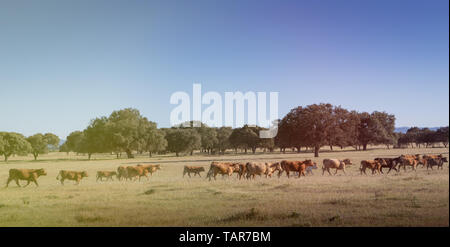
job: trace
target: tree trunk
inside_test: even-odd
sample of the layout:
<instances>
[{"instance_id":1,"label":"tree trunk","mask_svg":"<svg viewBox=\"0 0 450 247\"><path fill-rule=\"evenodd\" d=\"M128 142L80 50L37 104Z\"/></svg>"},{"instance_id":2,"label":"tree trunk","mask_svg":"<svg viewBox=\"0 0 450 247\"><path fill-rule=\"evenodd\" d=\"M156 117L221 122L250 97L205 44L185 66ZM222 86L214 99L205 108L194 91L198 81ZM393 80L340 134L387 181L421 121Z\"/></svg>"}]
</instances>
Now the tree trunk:
<instances>
[{"instance_id":1,"label":"tree trunk","mask_svg":"<svg viewBox=\"0 0 450 247\"><path fill-rule=\"evenodd\" d=\"M191 150L190 154L192 157L193 153L193 150Z\"/></svg>"},{"instance_id":2,"label":"tree trunk","mask_svg":"<svg viewBox=\"0 0 450 247\"><path fill-rule=\"evenodd\" d=\"M256 150L256 148L252 148L252 153L255 154Z\"/></svg>"},{"instance_id":3,"label":"tree trunk","mask_svg":"<svg viewBox=\"0 0 450 247\"><path fill-rule=\"evenodd\" d=\"M152 153L153 152L149 151L149 157L152 157Z\"/></svg>"},{"instance_id":4,"label":"tree trunk","mask_svg":"<svg viewBox=\"0 0 450 247\"><path fill-rule=\"evenodd\" d=\"M8 157L8 155L4 154L4 159L5 157L4 161L7 162L8 160L9 155Z\"/></svg>"},{"instance_id":5,"label":"tree trunk","mask_svg":"<svg viewBox=\"0 0 450 247\"><path fill-rule=\"evenodd\" d=\"M314 149L314 157L319 157L319 154L320 146L315 146Z\"/></svg>"},{"instance_id":6,"label":"tree trunk","mask_svg":"<svg viewBox=\"0 0 450 247\"><path fill-rule=\"evenodd\" d=\"M33 154L34 158L35 162L37 159L38 155L39 154L35 153Z\"/></svg>"},{"instance_id":7,"label":"tree trunk","mask_svg":"<svg viewBox=\"0 0 450 247\"><path fill-rule=\"evenodd\" d=\"M366 151L367 149L367 144L363 144L363 151Z\"/></svg>"},{"instance_id":8,"label":"tree trunk","mask_svg":"<svg viewBox=\"0 0 450 247\"><path fill-rule=\"evenodd\" d=\"M297 153L300 153L301 149L301 146L298 146L297 149Z\"/></svg>"},{"instance_id":9,"label":"tree trunk","mask_svg":"<svg viewBox=\"0 0 450 247\"><path fill-rule=\"evenodd\" d=\"M130 149L126 149L125 151L127 155L127 158L133 158L132 153Z\"/></svg>"},{"instance_id":10,"label":"tree trunk","mask_svg":"<svg viewBox=\"0 0 450 247\"><path fill-rule=\"evenodd\" d=\"M176 151L176 156L179 157L179 153L177 152Z\"/></svg>"},{"instance_id":11,"label":"tree trunk","mask_svg":"<svg viewBox=\"0 0 450 247\"><path fill-rule=\"evenodd\" d=\"M119 153L116 153L116 158L119 159Z\"/></svg>"},{"instance_id":12,"label":"tree trunk","mask_svg":"<svg viewBox=\"0 0 450 247\"><path fill-rule=\"evenodd\" d=\"M245 148L245 154L247 154L247 148Z\"/></svg>"},{"instance_id":13,"label":"tree trunk","mask_svg":"<svg viewBox=\"0 0 450 247\"><path fill-rule=\"evenodd\" d=\"M89 153L88 154L88 160L92 159L91 158L91 155L93 154Z\"/></svg>"},{"instance_id":14,"label":"tree trunk","mask_svg":"<svg viewBox=\"0 0 450 247\"><path fill-rule=\"evenodd\" d=\"M330 150L333 151L333 147L334 146L330 145Z\"/></svg>"}]
</instances>

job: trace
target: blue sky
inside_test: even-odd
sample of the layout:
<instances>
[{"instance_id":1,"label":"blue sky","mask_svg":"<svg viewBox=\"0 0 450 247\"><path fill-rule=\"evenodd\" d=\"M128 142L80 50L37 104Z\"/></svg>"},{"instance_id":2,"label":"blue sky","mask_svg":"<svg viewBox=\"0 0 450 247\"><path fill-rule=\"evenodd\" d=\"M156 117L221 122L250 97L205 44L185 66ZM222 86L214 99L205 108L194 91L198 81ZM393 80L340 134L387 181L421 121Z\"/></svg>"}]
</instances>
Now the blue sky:
<instances>
[{"instance_id":1,"label":"blue sky","mask_svg":"<svg viewBox=\"0 0 450 247\"><path fill-rule=\"evenodd\" d=\"M274 1L249 0L214 1L210 0L174 1L106 1L92 0L70 1L37 1L1 0L0 8L0 130L21 132L26 135L42 132L53 132L63 138L72 131L84 129L92 118L108 115L114 110L133 107L161 127L168 127L170 112L175 106L169 103L170 95L176 91L192 92L192 83L201 83L203 91L216 91L222 94L227 91L279 91L279 112L280 118L295 106L325 102L360 111L384 110L397 116L397 126L443 126L449 124L449 4L447 0L420 1L408 0L384 1L380 0L304 1Z\"/></svg>"}]
</instances>

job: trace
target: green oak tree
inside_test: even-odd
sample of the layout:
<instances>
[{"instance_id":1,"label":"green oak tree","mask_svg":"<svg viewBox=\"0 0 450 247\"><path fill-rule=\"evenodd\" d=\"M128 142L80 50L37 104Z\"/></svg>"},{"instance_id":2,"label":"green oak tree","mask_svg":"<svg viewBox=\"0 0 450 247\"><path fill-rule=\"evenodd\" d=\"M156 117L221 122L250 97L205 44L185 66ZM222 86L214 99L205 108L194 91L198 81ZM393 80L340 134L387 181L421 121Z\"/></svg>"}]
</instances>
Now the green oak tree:
<instances>
[{"instance_id":1,"label":"green oak tree","mask_svg":"<svg viewBox=\"0 0 450 247\"><path fill-rule=\"evenodd\" d=\"M28 154L31 150L31 146L30 144L23 135L18 133L12 132L0 132L0 155L3 155L4 157L5 162L7 162L9 157L14 154L20 155L24 155Z\"/></svg>"},{"instance_id":2,"label":"green oak tree","mask_svg":"<svg viewBox=\"0 0 450 247\"><path fill-rule=\"evenodd\" d=\"M41 154L46 154L49 152L49 148L53 149L53 150L57 148L59 144L59 137L51 133L47 133L44 135L40 133L34 135L27 138L27 141L30 143L31 147L31 152L33 155L35 160L37 160L37 157Z\"/></svg>"}]
</instances>

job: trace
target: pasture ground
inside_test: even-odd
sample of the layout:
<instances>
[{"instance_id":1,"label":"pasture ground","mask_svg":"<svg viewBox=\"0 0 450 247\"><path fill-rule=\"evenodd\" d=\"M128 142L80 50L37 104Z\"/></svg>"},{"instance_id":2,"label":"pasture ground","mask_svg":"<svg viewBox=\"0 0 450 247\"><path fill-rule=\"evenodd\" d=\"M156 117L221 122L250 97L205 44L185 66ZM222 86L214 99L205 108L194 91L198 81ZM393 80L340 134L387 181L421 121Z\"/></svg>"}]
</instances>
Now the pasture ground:
<instances>
[{"instance_id":1,"label":"pasture ground","mask_svg":"<svg viewBox=\"0 0 450 247\"><path fill-rule=\"evenodd\" d=\"M220 177L215 181L205 180L206 172L202 173L202 177L182 178L183 165L202 165L207 171L211 160L236 161L257 161L302 160L313 157L311 153L293 153L285 154L275 153L238 155L210 156L199 154L184 157L164 156L149 157L141 156L134 159L116 159L111 155L94 155L92 161L87 161L85 156L67 155L63 153L52 153L40 156L38 161L32 161L30 157L13 157L9 163L0 162L0 226L445 226L449 227L449 167L447 162L442 170L419 168L416 173L410 168L405 172L376 175L359 175L360 160L378 157L392 157L408 153L444 153L448 158L448 148L374 149L366 151L348 151L322 152L319 158L313 158L320 168L314 171L314 175L300 178L274 177L267 179L263 177L250 181L237 179L235 174L229 178ZM95 175L97 170L115 170L120 165L134 165L147 162L161 164L163 168L149 179L133 182L128 181L96 182ZM13 181L8 188L4 188L10 168L45 168L48 175L39 178L39 188L32 184L25 188L18 188ZM339 171L337 176L322 175L321 167L323 158L351 158L354 165L348 168L346 176ZM55 179L60 169L71 170L86 170L90 175L77 186L69 180L64 187Z\"/></svg>"}]
</instances>

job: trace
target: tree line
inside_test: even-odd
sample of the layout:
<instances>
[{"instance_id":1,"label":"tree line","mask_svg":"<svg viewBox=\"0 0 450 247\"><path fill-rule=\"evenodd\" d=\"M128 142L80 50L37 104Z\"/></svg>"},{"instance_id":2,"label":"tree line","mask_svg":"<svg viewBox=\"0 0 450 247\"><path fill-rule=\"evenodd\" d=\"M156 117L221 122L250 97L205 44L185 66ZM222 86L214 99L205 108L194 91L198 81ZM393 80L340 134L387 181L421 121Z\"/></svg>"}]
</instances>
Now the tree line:
<instances>
[{"instance_id":1,"label":"tree line","mask_svg":"<svg viewBox=\"0 0 450 247\"><path fill-rule=\"evenodd\" d=\"M329 104L312 104L304 107L300 106L293 109L285 116L278 120L278 132L275 138L259 138L259 132L267 129L257 126L245 126L233 129L229 127L212 128L200 122L200 127L194 127L193 121L170 128L157 128L157 124L142 116L137 109L128 108L112 112L110 115L93 119L84 130L70 133L64 144L59 147L60 152L73 152L87 154L89 159L96 153L114 153L118 159L124 152L128 158L134 158L134 153L147 153L150 157L156 153L172 152L178 156L182 154L193 154L195 150L208 154L224 154L226 150L242 151L255 153L258 148L272 153L278 147L282 153L289 149L294 149L298 151L311 149L317 158L321 148L325 146L343 148L352 147L358 150L366 150L368 145L386 145L386 148L407 146L412 144L429 146L442 141L446 147L448 143L448 126L435 131L427 129L412 128L405 134L395 132L395 116L384 112L375 111L371 113L352 111ZM0 155L4 156L6 161L12 154L22 155L32 153L36 160L39 154L47 153L50 148L58 147L59 139L56 135L50 133L31 136L27 138L18 133L0 132Z\"/></svg>"},{"instance_id":2,"label":"tree line","mask_svg":"<svg viewBox=\"0 0 450 247\"><path fill-rule=\"evenodd\" d=\"M43 134L39 133L32 136L26 137L19 133L11 132L0 132L0 155L3 156L5 161L8 161L8 158L12 155L26 155L30 153L33 154L35 161L40 154L45 154L49 152L49 150L58 150L60 140L59 137L54 134L50 133Z\"/></svg>"},{"instance_id":3,"label":"tree line","mask_svg":"<svg viewBox=\"0 0 450 247\"><path fill-rule=\"evenodd\" d=\"M413 127L408 129L406 133L398 133L398 146L401 147L410 147L408 146L414 147L414 145L419 148L422 146L428 147L433 146L436 144L441 143L447 148L449 141L449 126L445 127L441 127L436 130L432 130L428 128L423 128Z\"/></svg>"}]
</instances>

